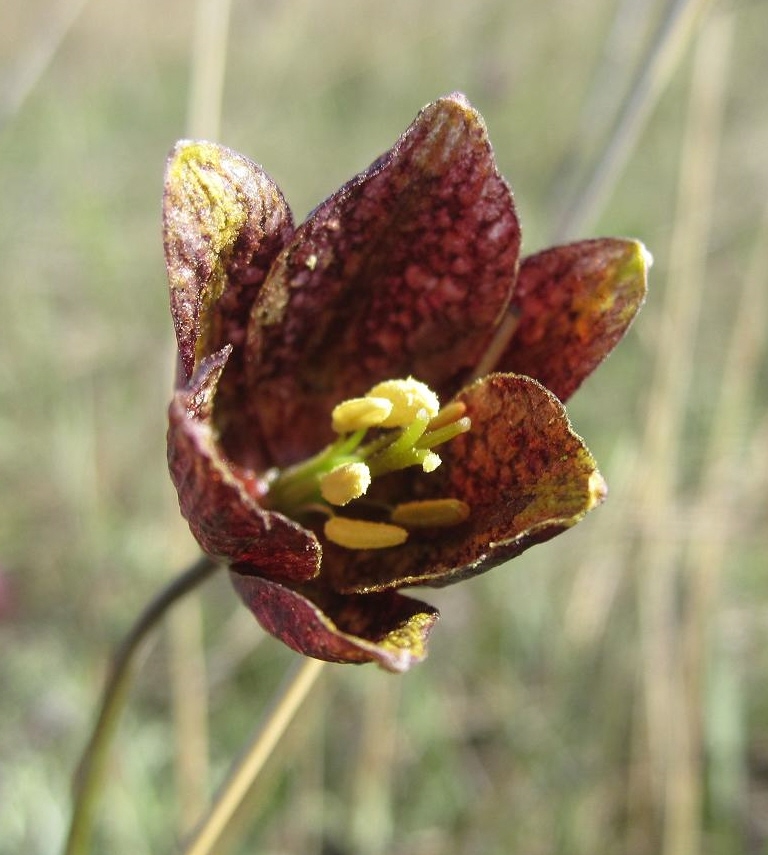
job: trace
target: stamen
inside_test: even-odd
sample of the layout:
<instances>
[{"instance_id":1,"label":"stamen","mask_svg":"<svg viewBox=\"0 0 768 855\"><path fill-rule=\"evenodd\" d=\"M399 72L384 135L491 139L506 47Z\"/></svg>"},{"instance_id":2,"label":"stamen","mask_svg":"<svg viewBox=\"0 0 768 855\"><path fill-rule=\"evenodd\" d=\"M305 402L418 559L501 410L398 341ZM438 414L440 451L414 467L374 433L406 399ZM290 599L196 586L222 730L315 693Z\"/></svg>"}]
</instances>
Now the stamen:
<instances>
[{"instance_id":1,"label":"stamen","mask_svg":"<svg viewBox=\"0 0 768 855\"><path fill-rule=\"evenodd\" d=\"M453 401L441 409L438 413L430 422L428 426L428 431L433 431L446 425L459 420L466 413L466 404L460 401Z\"/></svg>"},{"instance_id":2,"label":"stamen","mask_svg":"<svg viewBox=\"0 0 768 855\"><path fill-rule=\"evenodd\" d=\"M425 452L417 452L417 457L421 457L420 461L422 469L425 473L430 473L436 470L441 465L442 461L440 457L434 452L429 450Z\"/></svg>"},{"instance_id":3,"label":"stamen","mask_svg":"<svg viewBox=\"0 0 768 855\"><path fill-rule=\"evenodd\" d=\"M332 428L337 433L348 433L381 425L393 410L393 403L385 397L365 397L345 400L336 406L332 412Z\"/></svg>"},{"instance_id":4,"label":"stamen","mask_svg":"<svg viewBox=\"0 0 768 855\"><path fill-rule=\"evenodd\" d=\"M373 479L379 476L417 466L429 474L441 465L441 458L433 449L472 428L463 402L455 401L441 409L436 394L423 383L409 377L377 384L364 397L349 399L338 404L332 412L332 425L337 439L312 457L273 475L264 502L264 506L299 520L318 515L325 516L324 533L329 542L351 549L380 549L400 545L408 539L407 527L456 525L469 517L469 505L455 498L398 504L391 513L391 522L381 522L336 515L336 510L366 496ZM596 502L601 498L599 484L594 489ZM370 428L376 432L366 441ZM391 506L383 503L384 514Z\"/></svg>"},{"instance_id":5,"label":"stamen","mask_svg":"<svg viewBox=\"0 0 768 855\"><path fill-rule=\"evenodd\" d=\"M445 527L457 525L465 521L470 515L470 506L461 500L450 498L442 499L408 502L397 505L393 510L390 517L393 522L408 527L436 526Z\"/></svg>"},{"instance_id":6,"label":"stamen","mask_svg":"<svg viewBox=\"0 0 768 855\"><path fill-rule=\"evenodd\" d=\"M468 417L464 417L435 429L427 430L414 445L418 448L431 448L444 443L465 432L468 432L471 428L471 421Z\"/></svg>"},{"instance_id":7,"label":"stamen","mask_svg":"<svg viewBox=\"0 0 768 855\"><path fill-rule=\"evenodd\" d=\"M349 549L374 549L387 548L399 545L405 542L408 536L407 531L402 527L390 524L351 519L345 517L335 516L325 522L324 531L327 540Z\"/></svg>"},{"instance_id":8,"label":"stamen","mask_svg":"<svg viewBox=\"0 0 768 855\"><path fill-rule=\"evenodd\" d=\"M420 464L423 458L415 453L415 445L424 433L430 417L426 410L420 410L411 420L396 440L368 459L369 466L373 477L389 472L403 469L416 464Z\"/></svg>"},{"instance_id":9,"label":"stamen","mask_svg":"<svg viewBox=\"0 0 768 855\"><path fill-rule=\"evenodd\" d=\"M371 474L367 464L360 462L352 462L338 465L332 470L320 478L320 491L323 498L330 503L337 506L342 506L355 499L359 498L365 494L371 482Z\"/></svg>"},{"instance_id":10,"label":"stamen","mask_svg":"<svg viewBox=\"0 0 768 855\"><path fill-rule=\"evenodd\" d=\"M411 377L405 379L389 380L379 383L370 390L366 397L384 398L390 401L393 406L392 411L386 419L380 423L380 427L405 427L411 423L421 410L425 410L430 420L439 413L439 401L435 393L425 384Z\"/></svg>"}]
</instances>

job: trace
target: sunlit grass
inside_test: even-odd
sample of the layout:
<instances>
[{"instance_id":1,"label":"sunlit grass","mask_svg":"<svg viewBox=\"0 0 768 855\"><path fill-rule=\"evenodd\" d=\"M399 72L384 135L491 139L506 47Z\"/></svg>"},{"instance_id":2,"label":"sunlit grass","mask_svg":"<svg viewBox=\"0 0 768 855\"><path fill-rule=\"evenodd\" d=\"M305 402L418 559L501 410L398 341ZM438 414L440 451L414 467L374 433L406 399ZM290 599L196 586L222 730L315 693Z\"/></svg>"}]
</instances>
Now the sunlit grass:
<instances>
[{"instance_id":1,"label":"sunlit grass","mask_svg":"<svg viewBox=\"0 0 768 855\"><path fill-rule=\"evenodd\" d=\"M733 38L705 212L712 225L695 248L700 278L689 285L701 307L677 320L692 327L681 358L689 362L682 393L669 402L682 439L659 476L642 440L658 394L653 371L678 278L670 272L682 239L675 222L683 140L690 132L691 49L686 52L590 234L625 234L645 240L656 257L648 306L625 343L576 396L569 409L613 489L608 503L577 529L470 584L429 594L444 612L427 663L398 679L369 668L333 667L258 782L229 851L428 855L432 853L654 853L672 850L672 816L705 853L763 851L768 841L768 723L765 523L768 474L766 402L764 206L768 187L768 112L764 87L766 8L757 2L733 10ZM165 412L172 379L171 334L159 233L160 184L164 157L174 140L186 134L192 38L191 3L169 2L161 7L119 1L84 6L27 92L3 92L6 123L0 130L0 580L11 592L0 622L0 853L49 854L59 849L69 810L69 779L90 724L108 653L145 600L196 551L184 525L176 519L165 466ZM502 170L515 189L529 250L549 240L566 196L591 161L665 5L585 0L569 4L509 2L346 3L341 0L291 0L234 5L219 139L260 161L282 187L298 218L392 143L423 104L453 89L464 90L486 118ZM174 657L162 642L150 656L116 746L94 852L168 852L179 826L168 676ZM211 788L220 781L294 657L258 630L221 578L201 598L209 680ZM3 12L0 65L8 82L51 30L49 5L12 3ZM685 777L671 777L663 716L646 720L646 698L656 688L669 689L667 715L699 718ZM664 540L669 586L649 624L647 545ZM671 479L662 514L652 484L638 493L636 475ZM652 644L683 673L679 680L658 674ZM706 623L707 639L685 649L690 617ZM717 97L716 80L699 94L704 103ZM661 620L670 642L646 633ZM676 799L695 799L687 815ZM677 323L664 341L683 336Z\"/></svg>"}]
</instances>

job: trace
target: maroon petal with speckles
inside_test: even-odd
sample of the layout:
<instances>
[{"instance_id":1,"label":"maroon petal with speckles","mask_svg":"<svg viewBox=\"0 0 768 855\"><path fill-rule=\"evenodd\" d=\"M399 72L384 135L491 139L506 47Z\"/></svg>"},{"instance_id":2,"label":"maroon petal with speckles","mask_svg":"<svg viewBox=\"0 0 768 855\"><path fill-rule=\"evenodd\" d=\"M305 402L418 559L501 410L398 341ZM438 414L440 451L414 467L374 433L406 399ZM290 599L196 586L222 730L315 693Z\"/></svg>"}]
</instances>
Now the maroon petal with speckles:
<instances>
[{"instance_id":1,"label":"maroon petal with speckles","mask_svg":"<svg viewBox=\"0 0 768 855\"><path fill-rule=\"evenodd\" d=\"M225 373L219 382L214 419L229 456L255 468L264 465L263 450L253 442L256 402L245 392L243 363L245 335L252 305L272 262L293 233L291 213L279 189L257 164L227 148L209 142L181 141L172 149L166 168L163 206L164 242L172 311L179 349L179 384L187 382L200 360L230 344L232 350Z\"/></svg>"},{"instance_id":2,"label":"maroon petal with speckles","mask_svg":"<svg viewBox=\"0 0 768 855\"><path fill-rule=\"evenodd\" d=\"M266 630L300 653L320 659L336 662L359 663L375 661L388 670L402 672L425 658L427 638L438 617L437 611L428 605L390 591L369 595L354 595L344 596L331 593L317 585L306 585L296 590L251 574L248 568L234 566L230 575L234 586L245 603Z\"/></svg>"},{"instance_id":3,"label":"maroon petal with speckles","mask_svg":"<svg viewBox=\"0 0 768 855\"><path fill-rule=\"evenodd\" d=\"M228 348L201 361L188 387L177 392L172 401L169 412L168 457L171 476L178 492L180 508L199 544L206 553L228 563L246 562L256 571L270 578L296 582L307 580L316 575L320 566L321 549L315 535L281 515L264 511L258 504L265 487L256 479L234 470L220 454L211 422L212 401L229 353Z\"/></svg>"},{"instance_id":4,"label":"maroon petal with speckles","mask_svg":"<svg viewBox=\"0 0 768 855\"><path fill-rule=\"evenodd\" d=\"M498 363L498 370L525 374L538 380L562 400L566 400L592 372L624 335L645 298L648 254L642 245L635 241L616 239L596 239L551 248L523 259L510 309L520 318L513 337Z\"/></svg>"},{"instance_id":5,"label":"maroon petal with speckles","mask_svg":"<svg viewBox=\"0 0 768 855\"><path fill-rule=\"evenodd\" d=\"M372 591L417 584L440 586L482 573L574 525L605 497L605 484L582 440L573 432L561 402L537 382L526 377L496 373L474 383L456 397L465 403L473 428L441 448L442 466L428 477L418 476L406 498L454 497L470 505L470 517L465 523L449 528L414 530L405 545L375 552L346 550L330 544L324 546L323 572L335 589L343 591Z\"/></svg>"},{"instance_id":6,"label":"maroon petal with speckles","mask_svg":"<svg viewBox=\"0 0 768 855\"><path fill-rule=\"evenodd\" d=\"M463 96L454 95L427 106L391 150L315 210L277 260L257 297L248 334L250 388L266 402L260 412L265 437L278 465L290 463L307 454L307 437L319 448L331 438L328 413L342 399L362 393L382 379L412 374L445 397L455 393L480 357L509 298L517 270L520 234L510 189L498 173L484 123Z\"/></svg>"},{"instance_id":7,"label":"maroon petal with speckles","mask_svg":"<svg viewBox=\"0 0 768 855\"><path fill-rule=\"evenodd\" d=\"M178 387L169 412L168 458L182 513L203 550L230 565L233 585L266 630L303 654L338 662L373 662L401 672L422 659L437 611L392 589L417 584L440 586L480 573L571 527L604 498L606 488L587 449L571 428L560 400L569 396L621 338L644 298L647 254L639 243L605 238L547 250L524 260L517 283L520 232L510 189L498 172L482 118L460 94L427 105L394 147L320 206L297 231L281 192L256 164L224 147L204 142L179 142L167 164L163 212L165 249L179 353ZM454 395L465 403L473 428L441 446L442 465L430 475L413 469L382 476L360 502L338 512L377 518L398 501L453 497L469 504L469 519L449 528L412 530L405 545L379 550L346 550L264 506L270 468L304 460L332 439L330 413L340 400L362 394L380 380L411 375L430 385L444 401ZM493 335L506 311L518 323L506 344ZM461 388L501 351L500 371Z\"/></svg>"},{"instance_id":8,"label":"maroon petal with speckles","mask_svg":"<svg viewBox=\"0 0 768 855\"><path fill-rule=\"evenodd\" d=\"M190 378L197 362L228 344L237 347L242 344L252 304L269 267L293 232L290 210L276 185L257 164L228 148L207 142L179 141L171 152L166 167L163 203L164 245L170 288L171 306L185 381Z\"/></svg>"}]
</instances>

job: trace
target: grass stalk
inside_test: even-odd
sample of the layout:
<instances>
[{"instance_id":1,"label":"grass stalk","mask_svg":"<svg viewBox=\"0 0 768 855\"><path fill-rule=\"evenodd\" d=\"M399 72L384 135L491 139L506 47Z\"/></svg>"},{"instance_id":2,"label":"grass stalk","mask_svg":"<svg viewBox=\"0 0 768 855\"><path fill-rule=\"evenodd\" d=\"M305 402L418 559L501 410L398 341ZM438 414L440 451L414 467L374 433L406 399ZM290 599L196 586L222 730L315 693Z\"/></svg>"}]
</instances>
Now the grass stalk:
<instances>
[{"instance_id":1,"label":"grass stalk","mask_svg":"<svg viewBox=\"0 0 768 855\"><path fill-rule=\"evenodd\" d=\"M6 81L0 102L0 133L16 117L39 82L44 77L69 33L79 19L87 4L87 0L68 0L50 15L46 15L45 25L38 29L34 43L19 53L20 59L15 68L6 77Z\"/></svg>"},{"instance_id":2,"label":"grass stalk","mask_svg":"<svg viewBox=\"0 0 768 855\"><path fill-rule=\"evenodd\" d=\"M692 513L693 524L684 557L683 572L691 597L684 615L684 648L688 685L690 727L700 732L703 749L707 731L702 716L706 714L707 680L711 659L717 646L713 637L723 573L728 562L729 550L742 508L748 506L750 500L742 494L742 474L745 469L748 444L747 427L751 410L757 398L760 361L765 344L765 329L768 322L768 302L766 295L768 260L768 209L766 205L749 267L742 284L726 350L723 372L712 409L713 414L703 460L699 491ZM723 793L722 780L714 780L719 770L713 764L711 792L714 800L725 798L731 807L739 802L739 793ZM723 13L721 27L725 41L731 37L732 21ZM741 767L741 758L730 757L730 768ZM704 775L699 775L698 786L704 786Z\"/></svg>"},{"instance_id":3,"label":"grass stalk","mask_svg":"<svg viewBox=\"0 0 768 855\"><path fill-rule=\"evenodd\" d=\"M394 770L398 735L397 720L400 690L399 682L380 672L369 674L369 682L363 695L361 715L361 730L355 752L349 792L348 850L362 855L380 855L391 850L393 833L396 825L392 810Z\"/></svg>"},{"instance_id":4,"label":"grass stalk","mask_svg":"<svg viewBox=\"0 0 768 855\"><path fill-rule=\"evenodd\" d=\"M554 242L561 242L587 231L597 217L630 157L653 109L666 88L695 29L695 23L711 0L670 0L669 6L651 43L610 130L605 144L597 149L599 157L583 184L577 187L570 203L566 205L554 230Z\"/></svg>"},{"instance_id":5,"label":"grass stalk","mask_svg":"<svg viewBox=\"0 0 768 855\"><path fill-rule=\"evenodd\" d=\"M211 558L202 557L168 584L152 599L139 616L113 656L109 673L102 696L98 717L76 774L73 812L64 851L65 855L83 855L88 851L96 802L103 780L109 747L128 693L131 680L138 666L139 654L148 638L171 607L210 577L218 566Z\"/></svg>"},{"instance_id":6,"label":"grass stalk","mask_svg":"<svg viewBox=\"0 0 768 855\"><path fill-rule=\"evenodd\" d=\"M211 139L218 138L221 121L224 83L227 56L231 0L197 0L188 107L187 132L193 138L201 137Z\"/></svg>"},{"instance_id":7,"label":"grass stalk","mask_svg":"<svg viewBox=\"0 0 768 855\"><path fill-rule=\"evenodd\" d=\"M287 678L282 689L276 697L265 719L217 795L209 812L203 820L184 849L184 855L214 855L220 839L255 780L321 672L324 662L303 657Z\"/></svg>"},{"instance_id":8,"label":"grass stalk","mask_svg":"<svg viewBox=\"0 0 768 855\"><path fill-rule=\"evenodd\" d=\"M172 702L173 733L176 748L174 762L179 811L178 822L181 835L187 834L206 807L209 775L208 696L207 666L204 648L202 607L198 597L192 596L180 605L168 623L169 645L169 666ZM186 128L187 136L214 139L218 136L220 127L229 30L231 0L197 0L191 57L190 81ZM173 514L179 513L174 505Z\"/></svg>"},{"instance_id":9,"label":"grass stalk","mask_svg":"<svg viewBox=\"0 0 768 855\"><path fill-rule=\"evenodd\" d=\"M181 836L188 834L208 804L209 759L207 670L203 638L203 614L199 596L192 596L178 606L168 621L168 665L171 700L172 733L175 746L174 768L178 806L178 831Z\"/></svg>"},{"instance_id":10,"label":"grass stalk","mask_svg":"<svg viewBox=\"0 0 768 855\"><path fill-rule=\"evenodd\" d=\"M628 161L655 106L671 78L694 31L694 24L710 0L671 0L669 7L651 43L610 130L606 142L596 148L596 156L584 182L578 186L570 201L564 208L552 232L551 243L561 243L587 231L600 212L613 188L617 185L622 170ZM472 375L474 380L493 371L517 327L519 320L512 312L506 313Z\"/></svg>"},{"instance_id":11,"label":"grass stalk","mask_svg":"<svg viewBox=\"0 0 768 855\"><path fill-rule=\"evenodd\" d=\"M678 199L672 233L668 278L657 328L655 373L649 401L642 453L643 471L638 504L642 511L642 538L638 554L643 680L649 760L655 803L662 818L662 853L699 852L701 794L700 789L700 734L691 726L686 664L681 650L677 606L680 579L678 562L686 537L675 531L674 521L679 518L678 491L690 381L694 368L694 350L703 295L724 95L722 81L728 46L717 18L709 19L698 38L679 172Z\"/></svg>"}]
</instances>

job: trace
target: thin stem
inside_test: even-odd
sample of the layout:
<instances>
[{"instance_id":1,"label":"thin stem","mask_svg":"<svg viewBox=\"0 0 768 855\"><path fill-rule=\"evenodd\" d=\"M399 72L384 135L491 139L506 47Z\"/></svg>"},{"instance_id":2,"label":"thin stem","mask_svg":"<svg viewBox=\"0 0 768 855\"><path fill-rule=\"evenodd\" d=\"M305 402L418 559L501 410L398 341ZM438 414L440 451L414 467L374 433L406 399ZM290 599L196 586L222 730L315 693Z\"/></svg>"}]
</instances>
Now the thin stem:
<instances>
[{"instance_id":1,"label":"thin stem","mask_svg":"<svg viewBox=\"0 0 768 855\"><path fill-rule=\"evenodd\" d=\"M109 745L122 709L141 646L172 605L206 580L220 565L205 555L165 586L144 609L114 654L106 684L103 691L99 714L75 776L74 807L64 855L82 855L88 848L96 799L102 781Z\"/></svg>"},{"instance_id":2,"label":"thin stem","mask_svg":"<svg viewBox=\"0 0 768 855\"><path fill-rule=\"evenodd\" d=\"M47 10L44 21L36 28L35 41L22 51L16 67L6 71L4 75L5 83L0 99L0 133L4 130L20 111L42 77L47 72L65 40L86 6L88 0L70 0L57 8Z\"/></svg>"},{"instance_id":3,"label":"thin stem","mask_svg":"<svg viewBox=\"0 0 768 855\"><path fill-rule=\"evenodd\" d=\"M692 34L698 17L709 4L710 0L670 0L668 8L611 130L606 144L600 148L600 155L583 185L577 189L572 202L563 213L554 233L554 242L561 242L579 233L595 219L633 150L650 114L671 77Z\"/></svg>"},{"instance_id":4,"label":"thin stem","mask_svg":"<svg viewBox=\"0 0 768 855\"><path fill-rule=\"evenodd\" d=\"M670 0L668 9L651 44L603 146L598 149L599 153L582 185L578 187L551 234L552 243L559 243L571 238L589 226L604 206L608 194L615 185L653 109L664 90L694 30L694 24L711 0ZM471 379L477 379L493 371L518 327L519 319L511 308L502 320L486 350L476 366Z\"/></svg>"},{"instance_id":5,"label":"thin stem","mask_svg":"<svg viewBox=\"0 0 768 855\"><path fill-rule=\"evenodd\" d=\"M203 820L184 850L183 855L209 855L213 853L222 834L229 824L262 768L319 675L325 662L314 659L306 658L301 660L287 678L281 690L273 702L265 720L254 735L253 739L221 788L208 814Z\"/></svg>"},{"instance_id":6,"label":"thin stem","mask_svg":"<svg viewBox=\"0 0 768 855\"><path fill-rule=\"evenodd\" d=\"M208 805L209 756L207 671L203 637L203 611L199 597L188 597L183 606L176 610L169 622L169 667L171 686L173 730L175 743L174 761L178 809L177 821L180 838L188 833ZM231 0L196 0L194 34L191 55L190 82L187 110L186 133L190 138L218 139L220 132L223 94L227 61ZM178 518L178 505L169 498L169 513Z\"/></svg>"},{"instance_id":7,"label":"thin stem","mask_svg":"<svg viewBox=\"0 0 768 855\"><path fill-rule=\"evenodd\" d=\"M222 100L226 66L231 0L198 0L196 7L196 16L192 57L192 79L190 87L187 123L188 133L193 137L216 138L219 134Z\"/></svg>"},{"instance_id":8,"label":"thin stem","mask_svg":"<svg viewBox=\"0 0 768 855\"><path fill-rule=\"evenodd\" d=\"M729 41L720 16L710 18L701 31L695 53L683 139L679 157L677 200L670 241L670 255L657 335L653 348L655 359L645 427L639 458L643 463L635 489L635 506L641 510L641 531L634 551L638 577L644 728L652 792L662 825L661 853L699 852L701 804L700 730L701 698L691 705L681 616L686 614L690 602L687 581L681 573L680 558L686 542L669 522L679 518L683 475L680 463L686 447L686 430L691 404L690 379L694 371L701 310L708 298L707 253L715 209L719 141L722 133Z\"/></svg>"}]
</instances>

